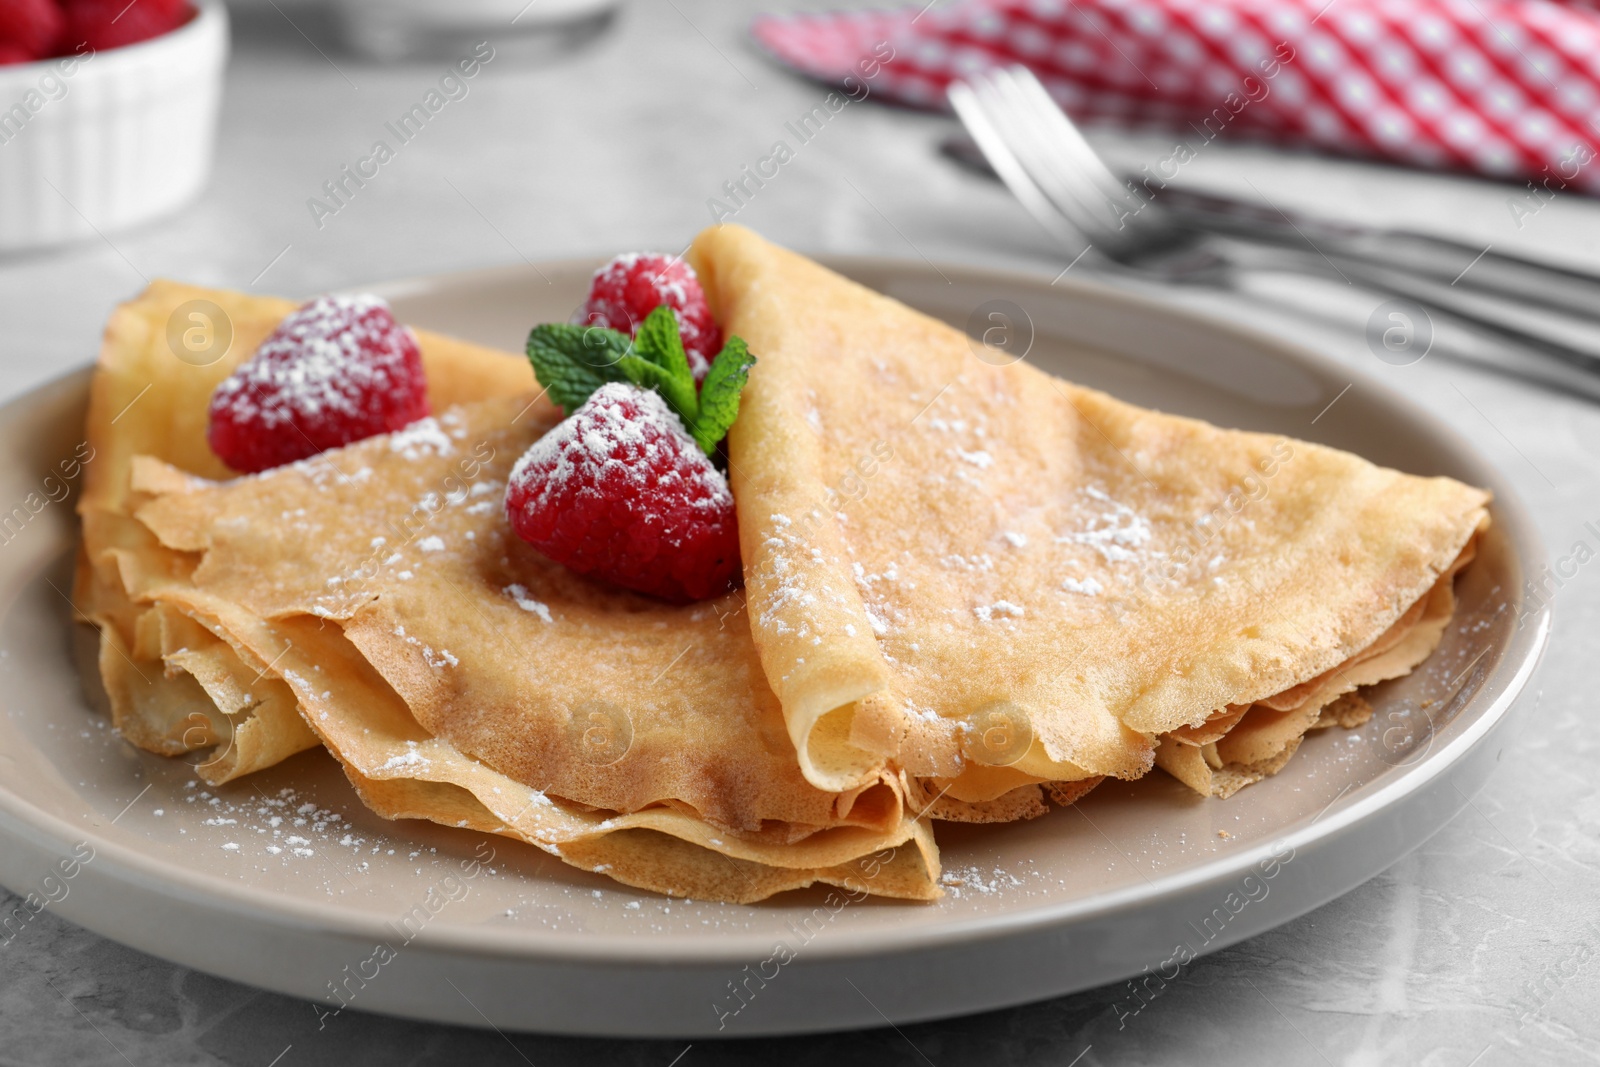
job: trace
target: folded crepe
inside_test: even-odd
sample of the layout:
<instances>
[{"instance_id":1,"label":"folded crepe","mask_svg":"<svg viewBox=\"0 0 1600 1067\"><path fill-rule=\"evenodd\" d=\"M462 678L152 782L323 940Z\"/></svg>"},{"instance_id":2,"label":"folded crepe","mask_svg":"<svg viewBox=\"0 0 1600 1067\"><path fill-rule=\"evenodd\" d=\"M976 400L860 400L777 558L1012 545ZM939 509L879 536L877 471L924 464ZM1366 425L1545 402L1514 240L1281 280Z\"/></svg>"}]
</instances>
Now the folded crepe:
<instances>
[{"instance_id":1,"label":"folded crepe","mask_svg":"<svg viewBox=\"0 0 1600 1067\"><path fill-rule=\"evenodd\" d=\"M192 562L166 549L132 516L130 472L135 456L148 455L174 462L198 476L226 479L231 473L210 451L205 438L209 398L215 389L296 306L287 300L197 288L158 279L144 294L112 312L91 384L85 437L93 449L77 507L84 527L75 583L74 605L100 632L100 673L117 729L138 746L170 756L202 749L196 771L213 785L264 767L317 744L285 687L274 677L239 671L225 644L137 600L148 584L186 573ZM534 386L526 361L418 330L433 407L524 391ZM210 318L215 337L231 331L231 342L219 359L205 366L178 355L169 343L169 325L176 318L187 328L195 311Z\"/></svg>"},{"instance_id":2,"label":"folded crepe","mask_svg":"<svg viewBox=\"0 0 1600 1067\"><path fill-rule=\"evenodd\" d=\"M1486 520L1486 494L1451 481L1399 475L1338 451L1137 409L974 347L964 335L731 226L702 233L692 255L725 331L746 337L759 359L726 449L740 523L747 587L712 603L676 607L605 587L554 565L509 533L500 502L509 465L560 416L536 394L526 361L418 331L435 419L255 476L230 478L203 440L209 394L291 308L289 303L160 283L113 317L92 389L78 604L102 631L100 666L119 728L134 744L171 755L197 751L209 782L249 773L321 742L374 811L510 835L641 889L743 902L820 881L913 900L937 897L939 865L928 820L1010 821L1074 802L1107 776L1138 777L1156 763L1200 793L1221 797L1282 767L1308 730L1366 721L1359 687L1408 672L1437 646L1454 606L1451 584ZM166 348L165 324L181 303L210 299L233 320L234 344L217 364L194 368Z\"/></svg>"},{"instance_id":3,"label":"folded crepe","mask_svg":"<svg viewBox=\"0 0 1600 1067\"><path fill-rule=\"evenodd\" d=\"M447 409L436 419L258 475L223 481L202 440L154 441L142 419L178 425L205 407L208 389L188 395L171 378L194 370L158 352L144 362L114 329L101 367L137 368L169 405L91 408L113 412L120 426L94 435L114 445L117 481L86 493L86 561L79 596L110 642L123 632L105 605L118 602L149 635L117 722L129 739L159 751L227 742L223 754L200 766L265 766L320 740L340 761L365 803L390 818L414 817L513 836L631 885L682 895L747 902L819 881L912 900L937 896L938 865L930 831L907 812L893 774L840 793L820 791L800 776L778 707L761 675L747 627L735 623L738 601L679 608L600 586L548 562L508 532L502 503L505 474L525 449L561 417L533 392L525 360L420 338L434 404L452 394L438 387L484 363L481 391L512 394ZM195 291L147 293L141 308L152 320ZM105 513L87 521L96 505L126 524L121 544L104 543ZM259 307L236 297L232 314L254 316ZM275 731L277 713L287 710L296 729ZM243 717L228 731L218 716Z\"/></svg>"},{"instance_id":4,"label":"folded crepe","mask_svg":"<svg viewBox=\"0 0 1600 1067\"><path fill-rule=\"evenodd\" d=\"M1362 725L1371 718L1372 708L1358 692L1360 688L1405 675L1435 651L1455 610L1453 578L1475 556L1476 538L1469 543L1431 589L1371 645L1338 666L1286 692L1251 704L1226 708L1198 727L1184 727L1162 735L1156 754L1157 765L1202 794L1224 798L1282 768L1308 732L1337 725L1348 729Z\"/></svg>"},{"instance_id":5,"label":"folded crepe","mask_svg":"<svg viewBox=\"0 0 1600 1067\"><path fill-rule=\"evenodd\" d=\"M1487 519L1488 494L1447 478L1412 477L1331 448L1145 410L1051 376L733 225L703 231L690 253L720 322L759 355L728 443L730 479L738 507L750 626L807 779L822 788L844 789L890 764L958 799L987 802L1036 784L1139 777L1155 758L1200 792L1227 792L1210 780L1226 769L1234 781L1270 772L1337 696L1419 663L1443 634L1440 616L1406 618L1427 597L1449 618L1449 575ZM1398 626L1405 650L1360 659ZM1210 723L1217 737L1186 745L1183 731Z\"/></svg>"}]
</instances>

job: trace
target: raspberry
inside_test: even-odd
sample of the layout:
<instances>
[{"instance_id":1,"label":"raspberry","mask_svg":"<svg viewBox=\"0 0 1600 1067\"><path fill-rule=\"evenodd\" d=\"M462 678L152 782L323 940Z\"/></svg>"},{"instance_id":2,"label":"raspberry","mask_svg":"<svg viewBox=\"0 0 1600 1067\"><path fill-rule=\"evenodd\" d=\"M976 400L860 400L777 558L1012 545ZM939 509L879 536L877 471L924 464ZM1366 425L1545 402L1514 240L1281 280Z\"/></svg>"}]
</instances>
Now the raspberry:
<instances>
[{"instance_id":1,"label":"raspberry","mask_svg":"<svg viewBox=\"0 0 1600 1067\"><path fill-rule=\"evenodd\" d=\"M61 10L52 0L0 0L0 64L29 62L50 55L60 36L64 22Z\"/></svg>"},{"instance_id":2,"label":"raspberry","mask_svg":"<svg viewBox=\"0 0 1600 1067\"><path fill-rule=\"evenodd\" d=\"M90 0L63 0L66 28L61 40L66 51L75 51L85 44L96 52L142 42L177 29L191 18L194 12L188 0Z\"/></svg>"},{"instance_id":3,"label":"raspberry","mask_svg":"<svg viewBox=\"0 0 1600 1067\"><path fill-rule=\"evenodd\" d=\"M545 555L573 570L676 603L710 598L729 591L739 571L739 549L734 502L726 482L658 393L610 382L596 391L576 412L533 444L517 463L508 481L505 506L514 532Z\"/></svg>"},{"instance_id":4,"label":"raspberry","mask_svg":"<svg viewBox=\"0 0 1600 1067\"><path fill-rule=\"evenodd\" d=\"M251 474L382 433L397 430L430 414L423 368L415 336L395 321L386 303L374 295L349 297L320 297L289 314L248 360L219 385L210 400L208 440L214 452L233 469Z\"/></svg>"},{"instance_id":5,"label":"raspberry","mask_svg":"<svg viewBox=\"0 0 1600 1067\"><path fill-rule=\"evenodd\" d=\"M582 324L606 326L633 336L651 310L664 303L673 309L690 367L698 384L702 380L722 345L721 331L711 314L707 300L693 268L680 259L655 253L633 253L617 256L594 274L588 299L577 317Z\"/></svg>"}]
</instances>

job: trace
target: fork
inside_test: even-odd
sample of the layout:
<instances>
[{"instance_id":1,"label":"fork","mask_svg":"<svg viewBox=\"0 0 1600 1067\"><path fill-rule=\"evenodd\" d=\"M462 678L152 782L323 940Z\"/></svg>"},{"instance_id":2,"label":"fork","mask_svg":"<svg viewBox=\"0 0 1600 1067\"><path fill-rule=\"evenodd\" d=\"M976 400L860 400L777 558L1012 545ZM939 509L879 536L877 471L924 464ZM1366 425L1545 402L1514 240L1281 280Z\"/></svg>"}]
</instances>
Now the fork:
<instances>
[{"instance_id":1,"label":"fork","mask_svg":"<svg viewBox=\"0 0 1600 1067\"><path fill-rule=\"evenodd\" d=\"M1439 281L1330 249L1299 249L1279 243L1265 246L1193 228L1165 209L1154 195L1146 198L1117 178L1038 81L1025 67L1011 67L950 85L948 100L989 163L1029 213L1079 259L1093 255L1101 268L1146 280L1238 290L1242 271L1288 271L1358 285L1383 295L1408 299L1524 349L1527 358L1494 363L1494 369L1545 384L1568 388L1600 400L1600 354L1574 346L1545 324Z\"/></svg>"},{"instance_id":2,"label":"fork","mask_svg":"<svg viewBox=\"0 0 1600 1067\"><path fill-rule=\"evenodd\" d=\"M1196 231L1240 238L1254 243L1326 250L1372 265L1405 271L1454 286L1475 289L1494 297L1552 310L1588 323L1600 323L1600 273L1550 263L1422 232L1358 224L1285 211L1270 205L1162 183L1159 192L1162 207L1170 214L1172 222ZM959 132L942 139L939 150L949 158L977 174L999 179L972 137ZM1124 186L1139 186L1140 176L1124 171L1117 176Z\"/></svg>"}]
</instances>

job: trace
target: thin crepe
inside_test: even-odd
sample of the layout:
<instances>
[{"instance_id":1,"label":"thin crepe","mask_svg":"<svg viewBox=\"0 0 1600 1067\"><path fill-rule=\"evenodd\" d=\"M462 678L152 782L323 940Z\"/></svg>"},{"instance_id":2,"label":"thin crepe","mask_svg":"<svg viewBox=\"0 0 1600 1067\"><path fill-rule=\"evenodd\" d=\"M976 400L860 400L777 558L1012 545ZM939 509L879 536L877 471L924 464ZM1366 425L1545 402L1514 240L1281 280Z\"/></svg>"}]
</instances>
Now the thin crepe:
<instances>
[{"instance_id":1,"label":"thin crepe","mask_svg":"<svg viewBox=\"0 0 1600 1067\"><path fill-rule=\"evenodd\" d=\"M746 338L758 358L728 443L754 637L807 778L821 788L844 789L893 760L913 775L945 777L952 796L994 794L1031 782L1139 776L1149 768L1160 735L1290 690L1344 663L1373 643L1436 583L1485 519L1486 493L1446 478L1415 478L1334 449L1141 409L1053 377L732 225L702 232L691 253L723 329ZM995 753L981 745L997 716L1008 726Z\"/></svg>"},{"instance_id":2,"label":"thin crepe","mask_svg":"<svg viewBox=\"0 0 1600 1067\"><path fill-rule=\"evenodd\" d=\"M259 475L213 484L141 456L132 467L132 486L146 501L135 513L166 549L199 560L188 573L146 588L144 598L187 615L228 644L245 665L283 679L309 723L375 810L508 833L629 884L675 894L747 901L815 881L862 886L872 893L923 899L937 895L938 867L930 833L902 805L900 782L889 774L845 792L820 791L800 776L776 700L765 684L736 596L690 608L663 604L573 575L514 538L503 519L504 478L519 455L561 417L551 405L530 395L457 407L421 424ZM893 849L895 858L872 879L862 878L858 862Z\"/></svg>"},{"instance_id":3,"label":"thin crepe","mask_svg":"<svg viewBox=\"0 0 1600 1067\"><path fill-rule=\"evenodd\" d=\"M1156 764L1203 795L1225 798L1282 768L1308 732L1337 725L1350 729L1369 720L1373 709L1358 693L1359 689L1407 674L1436 650L1455 611L1454 577L1474 558L1477 540L1470 541L1434 586L1371 645L1339 666L1282 694L1242 707L1230 708L1198 727L1188 727L1162 735Z\"/></svg>"},{"instance_id":4,"label":"thin crepe","mask_svg":"<svg viewBox=\"0 0 1600 1067\"><path fill-rule=\"evenodd\" d=\"M250 672L243 680L229 679L230 656L221 642L193 632L182 656L163 655L163 634L173 627L133 599L148 586L182 575L192 562L162 547L131 514L138 501L129 479L134 456L149 455L206 478L226 478L230 473L205 442L208 401L217 384L247 357L295 305L287 300L199 288L158 279L135 300L118 306L109 319L91 386L85 438L91 450L77 507L83 522L83 540L75 582L74 606L100 629L100 671L116 727L135 744L169 756L205 749L197 773L213 784L268 766L317 743L278 683ZM527 391L534 382L527 361L424 331L417 331L433 407ZM172 347L168 332L208 328L213 339L232 338L219 357L210 362Z\"/></svg>"},{"instance_id":5,"label":"thin crepe","mask_svg":"<svg viewBox=\"0 0 1600 1067\"><path fill-rule=\"evenodd\" d=\"M79 594L103 628L102 668L129 739L168 754L216 744L201 774L223 781L323 741L374 811L510 834L639 887L745 901L815 881L859 885L865 858L880 856L869 892L921 899L937 895L938 856L922 816L980 822L1029 818L1079 798L1108 774L1135 777L1176 744L1173 774L1215 796L1283 766L1307 729L1360 721L1357 671L1370 661L1403 674L1438 643L1412 640L1424 615L1450 617L1448 568L1483 519L1484 495L1446 480L1412 479L1333 451L1145 412L973 351L963 336L732 228L702 236L696 254L727 329L751 338L762 361L729 446L753 612L737 594L701 608L669 608L575 578L508 536L497 505L505 468L556 416L529 396L525 362L422 334L433 399L479 400L432 423L229 484L202 441L207 397L157 334L178 303L201 295L238 312L231 366L289 306L161 285L113 322L91 405L90 435L116 461L91 469ZM1325 618L1305 603L1318 552L1365 585ZM1395 491L1432 518L1390 530L1373 498ZM1312 636L1293 641L1258 617L1289 612ZM1314 505L1321 491L1359 512L1343 527ZM1269 580L1259 604L1227 586L1250 581L1253 567ZM948 368L973 363L933 390L921 365ZM1244 658L1227 654L1228 627L1242 624ZM1210 644L1190 658L1186 625Z\"/></svg>"}]
</instances>

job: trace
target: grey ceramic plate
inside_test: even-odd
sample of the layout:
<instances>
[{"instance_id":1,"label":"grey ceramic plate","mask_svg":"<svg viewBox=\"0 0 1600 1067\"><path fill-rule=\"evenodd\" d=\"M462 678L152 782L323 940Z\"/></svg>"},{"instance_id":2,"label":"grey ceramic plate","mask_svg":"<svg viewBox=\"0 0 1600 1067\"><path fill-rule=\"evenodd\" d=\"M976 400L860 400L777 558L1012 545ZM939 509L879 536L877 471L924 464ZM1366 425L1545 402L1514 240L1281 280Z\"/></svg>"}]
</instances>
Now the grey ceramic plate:
<instances>
[{"instance_id":1,"label":"grey ceramic plate","mask_svg":"<svg viewBox=\"0 0 1600 1067\"><path fill-rule=\"evenodd\" d=\"M1284 772L1223 802L1200 800L1162 774L1099 788L1082 804L1021 825L938 828L950 892L939 904L919 905L799 892L746 908L640 894L509 841L369 815L326 755L315 752L209 794L184 762L146 755L119 741L79 678L87 634L74 631L67 597L77 529L49 475L80 446L86 374L71 375L0 407L0 500L20 508L0 517L0 882L70 920L150 953L251 984L363 1010L460 1023L584 1034L711 1036L854 1028L958 1014L1047 997L1144 973L1171 980L1190 957L1241 940L1308 911L1376 874L1444 825L1482 784L1505 744L1504 728L1533 674L1550 625L1541 611L1519 620L1523 575L1542 556L1530 520L1508 485L1463 439L1380 384L1286 344L1129 296L1036 278L887 261L849 260L834 264L865 283L958 324L1010 322L1035 364L1134 401L1231 425L1316 439L1418 474L1448 474L1495 491L1494 527L1461 585L1462 608L1437 654L1414 675L1380 689L1367 727L1312 736ZM581 298L592 263L563 263L385 285L402 319L516 351L530 323L566 317ZM2 939L32 920L28 907L6 918Z\"/></svg>"}]
</instances>

